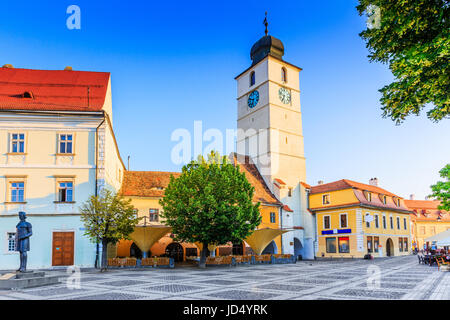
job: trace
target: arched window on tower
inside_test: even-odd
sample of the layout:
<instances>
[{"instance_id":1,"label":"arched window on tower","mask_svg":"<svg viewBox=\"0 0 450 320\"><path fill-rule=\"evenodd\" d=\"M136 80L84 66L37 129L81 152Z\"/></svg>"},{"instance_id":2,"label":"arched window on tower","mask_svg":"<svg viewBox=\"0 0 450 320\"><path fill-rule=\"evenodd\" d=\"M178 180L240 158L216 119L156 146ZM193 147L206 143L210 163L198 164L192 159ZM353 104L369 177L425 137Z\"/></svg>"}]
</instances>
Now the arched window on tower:
<instances>
[{"instance_id":1,"label":"arched window on tower","mask_svg":"<svg viewBox=\"0 0 450 320\"><path fill-rule=\"evenodd\" d=\"M255 83L255 73L253 70L250 74L250 86L253 86Z\"/></svg>"},{"instance_id":2,"label":"arched window on tower","mask_svg":"<svg viewBox=\"0 0 450 320\"><path fill-rule=\"evenodd\" d=\"M282 67L281 72L281 76L282 82L287 82L287 71L285 67Z\"/></svg>"}]
</instances>

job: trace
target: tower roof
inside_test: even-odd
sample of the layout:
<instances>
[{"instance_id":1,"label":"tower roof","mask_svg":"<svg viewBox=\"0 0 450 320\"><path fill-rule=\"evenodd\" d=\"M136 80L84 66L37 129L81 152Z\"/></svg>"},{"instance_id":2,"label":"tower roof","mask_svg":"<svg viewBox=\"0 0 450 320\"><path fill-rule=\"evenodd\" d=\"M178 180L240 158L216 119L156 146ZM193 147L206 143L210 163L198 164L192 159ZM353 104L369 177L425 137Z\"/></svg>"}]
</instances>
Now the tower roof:
<instances>
[{"instance_id":1,"label":"tower roof","mask_svg":"<svg viewBox=\"0 0 450 320\"><path fill-rule=\"evenodd\" d=\"M252 47L250 54L252 61L252 65L254 65L269 55L281 60L284 54L284 47L282 41L270 35L266 35L258 40Z\"/></svg>"}]
</instances>

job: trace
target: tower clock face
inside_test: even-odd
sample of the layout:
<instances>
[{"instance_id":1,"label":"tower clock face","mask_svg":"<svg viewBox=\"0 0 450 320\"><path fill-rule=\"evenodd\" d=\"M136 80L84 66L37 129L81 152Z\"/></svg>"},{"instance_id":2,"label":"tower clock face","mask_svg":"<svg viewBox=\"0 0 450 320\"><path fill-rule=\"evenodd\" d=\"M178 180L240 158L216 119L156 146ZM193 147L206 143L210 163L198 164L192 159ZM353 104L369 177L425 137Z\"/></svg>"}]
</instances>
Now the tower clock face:
<instances>
[{"instance_id":1,"label":"tower clock face","mask_svg":"<svg viewBox=\"0 0 450 320\"><path fill-rule=\"evenodd\" d=\"M248 107L250 108L254 108L257 104L259 100L259 93L256 89L255 91L251 92L248 98Z\"/></svg>"},{"instance_id":2,"label":"tower clock face","mask_svg":"<svg viewBox=\"0 0 450 320\"><path fill-rule=\"evenodd\" d=\"M282 103L287 104L289 104L291 101L291 96L290 91L285 88L281 87L279 90L279 97Z\"/></svg>"}]
</instances>

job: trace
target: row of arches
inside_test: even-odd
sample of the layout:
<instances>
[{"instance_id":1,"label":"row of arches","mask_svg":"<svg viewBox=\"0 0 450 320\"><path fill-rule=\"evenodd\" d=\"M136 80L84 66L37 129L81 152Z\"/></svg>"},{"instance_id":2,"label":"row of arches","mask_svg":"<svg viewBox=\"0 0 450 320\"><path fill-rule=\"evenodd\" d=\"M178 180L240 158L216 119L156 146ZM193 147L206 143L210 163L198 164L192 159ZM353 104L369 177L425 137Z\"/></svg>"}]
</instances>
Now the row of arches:
<instances>
[{"instance_id":1,"label":"row of arches","mask_svg":"<svg viewBox=\"0 0 450 320\"><path fill-rule=\"evenodd\" d=\"M188 256L198 256L200 253L197 247L185 247L187 246L177 242L171 242L162 247L159 253L149 251L146 255L150 257L154 255L164 256L173 258L175 262L184 262ZM234 244L230 247L217 249L218 255L244 255L253 253L250 247L246 246L244 242L236 244ZM140 260L143 256L143 253L135 243L132 241L127 250L121 250L121 256L125 256L134 257ZM262 254L277 254L281 252L278 247L275 241L272 240L263 251ZM303 247L300 240L294 237L294 256L301 256ZM213 256L216 252L207 254Z\"/></svg>"}]
</instances>

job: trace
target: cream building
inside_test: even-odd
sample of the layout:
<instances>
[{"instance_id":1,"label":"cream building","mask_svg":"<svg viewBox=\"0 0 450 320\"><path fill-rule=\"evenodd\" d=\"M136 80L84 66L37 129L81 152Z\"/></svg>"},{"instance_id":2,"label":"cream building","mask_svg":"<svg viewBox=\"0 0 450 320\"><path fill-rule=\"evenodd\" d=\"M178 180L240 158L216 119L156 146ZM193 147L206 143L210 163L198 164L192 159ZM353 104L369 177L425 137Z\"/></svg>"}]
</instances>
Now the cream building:
<instances>
[{"instance_id":1,"label":"cream building","mask_svg":"<svg viewBox=\"0 0 450 320\"><path fill-rule=\"evenodd\" d=\"M314 258L314 232L315 226L313 217L307 210L307 201L305 185L306 177L306 169L304 151L300 97L299 74L302 69L283 60L284 48L282 41L267 34L254 44L251 50L252 65L236 77L237 83L237 125L238 129L237 140L237 153L250 156L273 193L284 205L285 210L281 211L280 221L280 227L294 230L284 234L282 238L282 248L278 248L278 252L300 255L308 259Z\"/></svg>"},{"instance_id":2,"label":"cream building","mask_svg":"<svg viewBox=\"0 0 450 320\"><path fill-rule=\"evenodd\" d=\"M14 239L15 227L18 221L18 211L26 211L29 221L33 226L33 233L28 261L29 268L38 268L67 265L93 266L97 247L83 235L84 231L79 214L79 205L105 187L115 190L119 190L125 168L120 157L114 135L112 124L112 108L110 74L102 72L90 72L66 70L41 70L19 69L3 67L0 71L0 152L0 246L0 269L15 269L18 264L18 257L14 249Z\"/></svg>"}]
</instances>

